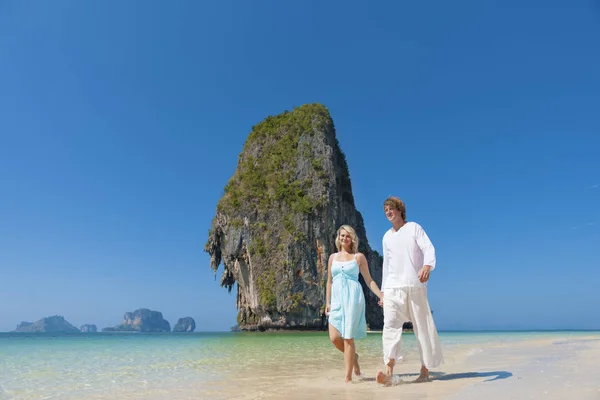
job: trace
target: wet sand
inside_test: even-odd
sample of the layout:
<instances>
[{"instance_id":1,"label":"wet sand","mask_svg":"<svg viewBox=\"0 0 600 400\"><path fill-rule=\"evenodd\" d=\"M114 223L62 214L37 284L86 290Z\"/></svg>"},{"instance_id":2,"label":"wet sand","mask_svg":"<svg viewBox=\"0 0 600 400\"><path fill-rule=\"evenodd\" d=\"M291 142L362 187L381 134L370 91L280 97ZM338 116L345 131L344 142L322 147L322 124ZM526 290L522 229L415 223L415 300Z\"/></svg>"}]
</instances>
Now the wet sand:
<instances>
[{"instance_id":1,"label":"wet sand","mask_svg":"<svg viewBox=\"0 0 600 400\"><path fill-rule=\"evenodd\" d=\"M273 371L256 368L202 390L202 397L237 399L388 399L483 399L487 400L526 399L559 399L600 400L600 382L597 365L600 358L600 333L572 338L559 336L541 339L523 340L506 343L492 341L475 346L471 344L454 346L445 350L445 363L431 373L431 382L414 383L420 367L418 357L414 351L395 367L392 387L385 387L375 382L376 372L383 367L379 354L360 354L362 377L349 384L344 383L343 361L341 352L338 365L317 365L307 359L292 366L285 366Z\"/></svg>"}]
</instances>

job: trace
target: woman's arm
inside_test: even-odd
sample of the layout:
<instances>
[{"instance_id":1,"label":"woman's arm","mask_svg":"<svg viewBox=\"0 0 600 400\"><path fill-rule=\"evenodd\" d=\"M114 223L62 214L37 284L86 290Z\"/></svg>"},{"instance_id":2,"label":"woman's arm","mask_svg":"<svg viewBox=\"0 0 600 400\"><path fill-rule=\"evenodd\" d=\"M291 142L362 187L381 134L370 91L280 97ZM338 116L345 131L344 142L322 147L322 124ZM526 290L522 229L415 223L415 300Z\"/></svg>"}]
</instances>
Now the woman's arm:
<instances>
[{"instance_id":1,"label":"woman's arm","mask_svg":"<svg viewBox=\"0 0 600 400\"><path fill-rule=\"evenodd\" d=\"M334 255L335 254L331 254L328 261L328 266L327 271L328 269L327 275L328 273L326 288L326 307L325 312L326 316L328 316L330 311L331 291L332 281L332 274L331 270L332 262Z\"/></svg>"},{"instance_id":2,"label":"woman's arm","mask_svg":"<svg viewBox=\"0 0 600 400\"><path fill-rule=\"evenodd\" d=\"M357 257L357 261L359 265L360 272L363 276L365 282L371 291L380 299L382 299L382 294L376 283L372 278L369 271L368 264L366 257L362 253L358 253Z\"/></svg>"}]
</instances>

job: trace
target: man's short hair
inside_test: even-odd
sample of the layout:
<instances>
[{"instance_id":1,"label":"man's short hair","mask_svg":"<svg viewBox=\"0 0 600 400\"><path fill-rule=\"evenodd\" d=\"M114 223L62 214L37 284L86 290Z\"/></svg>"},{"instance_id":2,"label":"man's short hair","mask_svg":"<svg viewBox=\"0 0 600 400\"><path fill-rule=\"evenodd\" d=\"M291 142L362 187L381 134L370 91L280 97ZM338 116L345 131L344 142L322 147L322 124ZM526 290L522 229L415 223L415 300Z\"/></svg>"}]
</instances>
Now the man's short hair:
<instances>
[{"instance_id":1,"label":"man's short hair","mask_svg":"<svg viewBox=\"0 0 600 400\"><path fill-rule=\"evenodd\" d=\"M402 218L402 219L406 221L406 208L404 202L400 199L398 197L390 196L384 201L383 208L389 207L396 210L400 211Z\"/></svg>"}]
</instances>

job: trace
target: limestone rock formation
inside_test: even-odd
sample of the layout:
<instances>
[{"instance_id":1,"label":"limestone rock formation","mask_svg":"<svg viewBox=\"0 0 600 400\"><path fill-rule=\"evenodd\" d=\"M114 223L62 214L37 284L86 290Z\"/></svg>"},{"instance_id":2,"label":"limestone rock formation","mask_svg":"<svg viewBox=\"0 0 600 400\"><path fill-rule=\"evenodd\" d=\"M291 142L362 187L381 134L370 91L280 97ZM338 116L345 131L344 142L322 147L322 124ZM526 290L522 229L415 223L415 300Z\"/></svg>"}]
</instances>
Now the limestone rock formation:
<instances>
[{"instance_id":1,"label":"limestone rock formation","mask_svg":"<svg viewBox=\"0 0 600 400\"><path fill-rule=\"evenodd\" d=\"M22 322L19 324L14 332L29 333L37 332L60 333L78 333L81 331L65 320L63 316L57 315L43 318L34 323L28 322Z\"/></svg>"},{"instance_id":2,"label":"limestone rock formation","mask_svg":"<svg viewBox=\"0 0 600 400\"><path fill-rule=\"evenodd\" d=\"M194 331L196 327L195 320L191 317L185 317L179 319L176 324L173 328L173 332L192 332Z\"/></svg>"},{"instance_id":3,"label":"limestone rock formation","mask_svg":"<svg viewBox=\"0 0 600 400\"><path fill-rule=\"evenodd\" d=\"M21 323L17 325L17 328L12 332L32 332L34 328L33 329L33 324L32 322L22 321Z\"/></svg>"},{"instance_id":4,"label":"limestone rock formation","mask_svg":"<svg viewBox=\"0 0 600 400\"><path fill-rule=\"evenodd\" d=\"M337 139L333 122L327 109L321 104L309 104L275 116L270 116L253 128L238 159L237 169L225 187L223 197L219 200L205 249L210 254L212 270L216 273L220 265L224 267L219 284L231 291L237 282L238 325L245 330L286 329L326 329L324 310L328 258L335 250L335 233L341 224L348 224L354 227L360 240L359 249L367 258L372 277L381 284L382 257L369 246L361 214L356 210L347 163ZM366 310L367 323L371 329L380 329L383 323L382 310L377 304L377 298L367 289L361 275L361 282L367 303Z\"/></svg>"},{"instance_id":5,"label":"limestone rock formation","mask_svg":"<svg viewBox=\"0 0 600 400\"><path fill-rule=\"evenodd\" d=\"M96 325L92 324L85 324L80 327L80 331L86 333L95 333L97 332L97 328Z\"/></svg>"},{"instance_id":6,"label":"limestone rock formation","mask_svg":"<svg viewBox=\"0 0 600 400\"><path fill-rule=\"evenodd\" d=\"M150 332L170 332L170 325L168 321L164 319L162 313L160 312L142 308L132 312L127 312L125 313L123 322L119 325L112 328L105 328L102 330L106 332L113 331L127 331Z\"/></svg>"}]
</instances>

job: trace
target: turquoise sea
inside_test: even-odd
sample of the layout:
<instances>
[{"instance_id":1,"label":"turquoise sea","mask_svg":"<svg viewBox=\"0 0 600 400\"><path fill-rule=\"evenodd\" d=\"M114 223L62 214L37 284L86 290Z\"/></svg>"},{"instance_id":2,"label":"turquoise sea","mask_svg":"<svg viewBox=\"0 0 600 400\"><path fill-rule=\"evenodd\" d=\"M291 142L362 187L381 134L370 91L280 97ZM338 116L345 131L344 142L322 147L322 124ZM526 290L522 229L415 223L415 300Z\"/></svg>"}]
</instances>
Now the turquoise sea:
<instances>
[{"instance_id":1,"label":"turquoise sea","mask_svg":"<svg viewBox=\"0 0 600 400\"><path fill-rule=\"evenodd\" d=\"M63 399L168 399L228 398L227 386L251 381L250 377L266 382L270 379L285 379L314 373L315 369L331 370L343 368L342 354L331 345L326 332L262 333L229 332L225 333L146 334L136 333L91 333L70 335L60 334L32 334L0 333L0 400ZM591 332L439 332L445 353L452 354L455 348L465 352L473 351L490 342L505 342L541 338L570 338L587 335ZM357 348L362 360L377 363L381 353L381 333L373 332L365 339L357 342ZM418 360L414 335L406 332L402 343L408 360Z\"/></svg>"}]
</instances>

